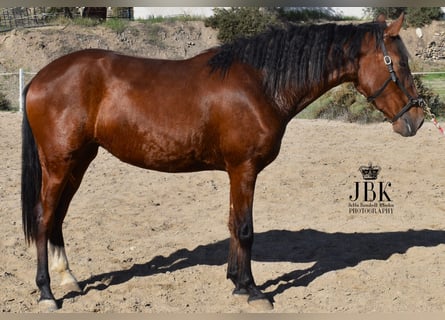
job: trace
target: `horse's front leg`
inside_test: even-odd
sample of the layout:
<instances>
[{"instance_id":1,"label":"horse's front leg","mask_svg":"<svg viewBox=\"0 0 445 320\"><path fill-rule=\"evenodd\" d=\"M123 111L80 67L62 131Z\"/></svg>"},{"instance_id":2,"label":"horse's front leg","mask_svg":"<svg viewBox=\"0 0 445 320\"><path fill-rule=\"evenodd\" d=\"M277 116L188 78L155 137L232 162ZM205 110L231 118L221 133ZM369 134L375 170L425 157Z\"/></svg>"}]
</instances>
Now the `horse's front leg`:
<instances>
[{"instance_id":1,"label":"horse's front leg","mask_svg":"<svg viewBox=\"0 0 445 320\"><path fill-rule=\"evenodd\" d=\"M254 236L252 213L253 201L255 185L257 174L249 164L229 170L230 182L230 204L229 229L231 233L228 263L227 277L232 280L235 285L234 294L245 294L249 296L248 300L250 304L254 302L264 305L267 308L272 308L273 306L264 294L259 290L254 281L251 269L251 252Z\"/></svg>"}]
</instances>

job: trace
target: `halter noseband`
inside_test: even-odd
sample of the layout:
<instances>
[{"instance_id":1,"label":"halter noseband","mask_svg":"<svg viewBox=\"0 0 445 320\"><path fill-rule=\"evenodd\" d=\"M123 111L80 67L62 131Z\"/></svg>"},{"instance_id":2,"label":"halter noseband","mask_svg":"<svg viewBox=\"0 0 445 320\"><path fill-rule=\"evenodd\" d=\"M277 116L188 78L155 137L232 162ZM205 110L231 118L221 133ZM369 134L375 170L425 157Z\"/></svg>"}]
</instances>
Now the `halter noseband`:
<instances>
[{"instance_id":1,"label":"halter noseband","mask_svg":"<svg viewBox=\"0 0 445 320\"><path fill-rule=\"evenodd\" d=\"M422 97L413 98L409 93L403 84L399 79L396 74L395 70L394 70L391 57L389 56L383 40L381 42L381 47L384 57L384 62L388 69L390 76L384 83L381 88L372 95L367 98L367 102L373 102L376 98L382 94L391 81L397 84L397 85L408 98L409 99L407 104L392 118L391 123L393 123L398 120L401 116L415 105L422 107L426 104Z\"/></svg>"}]
</instances>

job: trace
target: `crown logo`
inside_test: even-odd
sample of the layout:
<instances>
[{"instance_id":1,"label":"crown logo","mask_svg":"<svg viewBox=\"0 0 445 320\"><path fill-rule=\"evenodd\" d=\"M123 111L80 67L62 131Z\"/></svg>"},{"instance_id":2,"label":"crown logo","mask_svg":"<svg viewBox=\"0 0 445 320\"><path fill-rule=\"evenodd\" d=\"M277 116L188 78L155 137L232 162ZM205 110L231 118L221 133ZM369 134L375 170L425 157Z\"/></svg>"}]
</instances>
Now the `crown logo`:
<instances>
[{"instance_id":1,"label":"crown logo","mask_svg":"<svg viewBox=\"0 0 445 320\"><path fill-rule=\"evenodd\" d=\"M373 166L371 162L370 162L368 166L360 166L359 170L362 174L364 180L376 180L379 172L380 172L381 168L380 166Z\"/></svg>"}]
</instances>

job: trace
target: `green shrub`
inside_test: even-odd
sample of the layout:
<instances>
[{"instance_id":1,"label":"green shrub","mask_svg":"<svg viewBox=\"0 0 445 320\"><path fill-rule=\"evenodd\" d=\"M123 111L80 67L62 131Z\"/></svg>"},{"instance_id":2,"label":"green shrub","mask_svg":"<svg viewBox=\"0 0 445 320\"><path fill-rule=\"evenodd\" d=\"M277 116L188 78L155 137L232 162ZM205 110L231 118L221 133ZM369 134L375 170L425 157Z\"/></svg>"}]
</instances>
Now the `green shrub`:
<instances>
[{"instance_id":1,"label":"green shrub","mask_svg":"<svg viewBox=\"0 0 445 320\"><path fill-rule=\"evenodd\" d=\"M342 16L336 12L331 8L300 8L297 10L286 10L286 8L279 8L277 10L279 18L281 21L295 22L299 23L303 21L308 21L313 22L326 20L329 21L336 21L345 20L343 16ZM351 19L357 19L356 17Z\"/></svg>"},{"instance_id":2,"label":"green shrub","mask_svg":"<svg viewBox=\"0 0 445 320\"><path fill-rule=\"evenodd\" d=\"M237 38L255 35L264 31L270 26L278 23L277 14L275 10L269 10L264 8L252 7L239 7L230 9L220 8L214 8L214 15L205 20L205 24L207 27L211 27L215 29L219 29L218 38L221 42L225 43L230 42Z\"/></svg>"},{"instance_id":3,"label":"green shrub","mask_svg":"<svg viewBox=\"0 0 445 320\"><path fill-rule=\"evenodd\" d=\"M104 26L119 34L120 33L122 33L128 26L128 20L126 20L118 18L109 18L103 22L103 26Z\"/></svg>"},{"instance_id":4,"label":"green shrub","mask_svg":"<svg viewBox=\"0 0 445 320\"><path fill-rule=\"evenodd\" d=\"M1 91L0 94L0 111L12 111L13 109L11 105L11 103Z\"/></svg>"},{"instance_id":5,"label":"green shrub","mask_svg":"<svg viewBox=\"0 0 445 320\"><path fill-rule=\"evenodd\" d=\"M365 100L367 99L357 92L351 83L347 83L333 89L328 92L312 104L298 116L301 118L316 118L364 123L381 122L384 118L383 114L372 105ZM424 98L427 104L431 109L432 113L439 117L445 116L445 103L441 101L440 96L424 85L419 75L414 75L413 77L419 95Z\"/></svg>"},{"instance_id":6,"label":"green shrub","mask_svg":"<svg viewBox=\"0 0 445 320\"><path fill-rule=\"evenodd\" d=\"M406 8L407 7L369 7L364 9L365 15L369 16L369 17L374 19L378 17L381 14L385 15L386 18L392 20L397 19L400 15L401 13L405 12Z\"/></svg>"},{"instance_id":7,"label":"green shrub","mask_svg":"<svg viewBox=\"0 0 445 320\"><path fill-rule=\"evenodd\" d=\"M406 13L406 25L412 27L421 27L429 24L434 20L440 20L443 15L440 7L375 7L364 9L367 15L373 18L377 18L380 14L384 14L388 19L397 19L402 12Z\"/></svg>"},{"instance_id":8,"label":"green shrub","mask_svg":"<svg viewBox=\"0 0 445 320\"><path fill-rule=\"evenodd\" d=\"M224 43L230 42L236 38L252 36L262 32L272 25L282 25L286 23L293 22L299 23L304 22L315 22L323 20L333 21L344 20L344 18L333 10L328 8L276 8L254 7L239 7L230 9L220 8L214 9L214 15L205 20L205 25L219 30L218 39Z\"/></svg>"},{"instance_id":9,"label":"green shrub","mask_svg":"<svg viewBox=\"0 0 445 320\"><path fill-rule=\"evenodd\" d=\"M80 18L69 19L76 25L86 27L95 27L101 24L103 22L99 19L93 18L84 18L78 17Z\"/></svg>"},{"instance_id":10,"label":"green shrub","mask_svg":"<svg viewBox=\"0 0 445 320\"><path fill-rule=\"evenodd\" d=\"M443 14L440 7L408 7L406 11L407 15L406 21L408 26L415 27L422 27L429 24L434 20L439 20Z\"/></svg>"},{"instance_id":11,"label":"green shrub","mask_svg":"<svg viewBox=\"0 0 445 320\"><path fill-rule=\"evenodd\" d=\"M381 122L384 118L384 116L370 104L366 100L366 98L359 94L351 83L347 83L331 90L326 94L327 98L327 102L321 105L315 110L313 110L313 115L317 118L335 120L340 120L350 122L368 123L375 122Z\"/></svg>"}]
</instances>

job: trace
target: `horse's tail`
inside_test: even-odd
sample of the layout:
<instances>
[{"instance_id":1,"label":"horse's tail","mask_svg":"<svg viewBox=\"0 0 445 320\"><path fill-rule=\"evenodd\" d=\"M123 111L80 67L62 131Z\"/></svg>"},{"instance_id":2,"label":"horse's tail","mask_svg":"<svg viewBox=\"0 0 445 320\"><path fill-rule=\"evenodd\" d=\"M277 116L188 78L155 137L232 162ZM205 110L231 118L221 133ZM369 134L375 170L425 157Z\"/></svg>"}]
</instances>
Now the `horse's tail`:
<instances>
[{"instance_id":1,"label":"horse's tail","mask_svg":"<svg viewBox=\"0 0 445 320\"><path fill-rule=\"evenodd\" d=\"M39 200L42 181L42 172L36 144L27 116L26 103L26 96L29 88L29 84L25 88L22 94L24 103L22 129L22 174L21 193L23 229L27 243L29 244L36 239L37 231L37 218L34 212L36 206Z\"/></svg>"}]
</instances>

